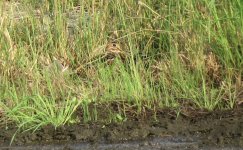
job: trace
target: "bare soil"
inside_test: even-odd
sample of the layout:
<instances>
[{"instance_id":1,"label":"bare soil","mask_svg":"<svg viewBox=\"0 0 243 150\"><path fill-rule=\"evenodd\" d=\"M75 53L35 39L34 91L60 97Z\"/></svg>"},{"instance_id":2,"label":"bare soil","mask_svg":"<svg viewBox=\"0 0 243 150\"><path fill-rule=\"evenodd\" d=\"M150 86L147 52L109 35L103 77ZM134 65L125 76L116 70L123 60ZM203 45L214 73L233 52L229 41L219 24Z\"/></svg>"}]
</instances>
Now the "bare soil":
<instances>
[{"instance_id":1,"label":"bare soil","mask_svg":"<svg viewBox=\"0 0 243 150\"><path fill-rule=\"evenodd\" d=\"M47 126L33 133L30 131L17 134L14 140L11 148L26 149L29 145L29 149L36 149L42 145L42 149L78 149L82 147L82 149L97 149L116 149L120 148L125 149L157 149L155 148L164 149L208 149L209 147L220 148L234 147L236 149L243 149L243 108L237 108L233 110L208 112L206 113L199 113L192 117L183 115L183 114L178 117L171 111L165 110L157 111L156 118L153 113L148 110L141 116L134 117L134 116L127 117L127 121L118 123L113 122L109 123L102 122L88 123L83 124L79 123L76 124L63 126L56 129L52 126ZM15 125L13 124L8 126L7 130L4 125L0 129L0 149L10 149L9 144L13 135L17 129ZM76 115L80 113L81 116L81 110ZM104 117L106 112L104 110Z\"/></svg>"}]
</instances>

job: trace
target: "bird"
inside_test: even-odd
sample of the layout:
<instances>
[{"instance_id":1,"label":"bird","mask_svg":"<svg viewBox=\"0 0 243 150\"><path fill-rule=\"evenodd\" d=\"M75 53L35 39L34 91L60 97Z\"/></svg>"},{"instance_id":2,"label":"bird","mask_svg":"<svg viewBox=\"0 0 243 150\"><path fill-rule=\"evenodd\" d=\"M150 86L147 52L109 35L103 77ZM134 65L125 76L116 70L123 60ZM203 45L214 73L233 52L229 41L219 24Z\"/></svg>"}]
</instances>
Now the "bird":
<instances>
[{"instance_id":1,"label":"bird","mask_svg":"<svg viewBox=\"0 0 243 150\"><path fill-rule=\"evenodd\" d=\"M114 61L115 58L119 58L120 59L124 62L126 60L127 54L124 50L124 49L121 48L121 44L117 42L113 42L115 41L111 42L108 42L105 49L105 57L109 65L110 64Z\"/></svg>"}]
</instances>

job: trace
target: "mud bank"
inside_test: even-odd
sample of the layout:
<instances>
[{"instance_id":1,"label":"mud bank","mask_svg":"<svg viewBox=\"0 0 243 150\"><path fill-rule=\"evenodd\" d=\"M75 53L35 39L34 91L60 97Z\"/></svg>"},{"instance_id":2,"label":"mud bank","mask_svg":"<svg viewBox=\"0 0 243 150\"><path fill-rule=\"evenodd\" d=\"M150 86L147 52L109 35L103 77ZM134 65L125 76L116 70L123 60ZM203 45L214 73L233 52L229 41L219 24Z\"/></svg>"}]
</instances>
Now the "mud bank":
<instances>
[{"instance_id":1,"label":"mud bank","mask_svg":"<svg viewBox=\"0 0 243 150\"><path fill-rule=\"evenodd\" d=\"M47 126L35 132L30 132L18 133L15 138L11 147L8 147L12 137L17 129L14 125L10 126L7 130L5 127L1 127L0 132L0 149L61 149L142 149L219 149L239 149L243 148L243 109L241 108L229 111L221 111L209 113L205 113L192 117L181 115L177 117L167 111L163 111L157 112L157 116L155 120L153 115L148 113L145 119L128 118L127 122L119 123L111 123L107 124L101 123L78 124L60 127L56 129L51 126Z\"/></svg>"}]
</instances>

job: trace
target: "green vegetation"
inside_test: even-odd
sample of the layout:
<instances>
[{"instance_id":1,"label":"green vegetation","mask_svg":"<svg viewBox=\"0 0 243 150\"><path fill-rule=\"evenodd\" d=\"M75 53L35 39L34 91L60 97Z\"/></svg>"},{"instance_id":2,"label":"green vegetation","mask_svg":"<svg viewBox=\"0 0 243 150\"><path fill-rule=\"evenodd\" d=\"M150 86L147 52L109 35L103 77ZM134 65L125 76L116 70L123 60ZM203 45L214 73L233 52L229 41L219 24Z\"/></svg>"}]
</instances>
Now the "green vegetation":
<instances>
[{"instance_id":1,"label":"green vegetation","mask_svg":"<svg viewBox=\"0 0 243 150\"><path fill-rule=\"evenodd\" d=\"M243 63L243 4L241 0L225 1L197 0L149 0L137 1L133 0L67 1L60 0L39 2L27 0L17 7L7 2L0 2L1 11L0 18L0 113L3 124L14 121L20 128L36 129L49 123L56 127L68 123L99 120L102 109L98 109L101 105L105 111L111 109L106 119L118 121L126 120L127 114L140 114L147 110L157 111L159 109L170 108L182 113L188 106L202 110L231 109L241 102ZM80 107L82 112L80 117L75 113ZM112 105L116 105L119 109L114 112Z\"/></svg>"}]
</instances>

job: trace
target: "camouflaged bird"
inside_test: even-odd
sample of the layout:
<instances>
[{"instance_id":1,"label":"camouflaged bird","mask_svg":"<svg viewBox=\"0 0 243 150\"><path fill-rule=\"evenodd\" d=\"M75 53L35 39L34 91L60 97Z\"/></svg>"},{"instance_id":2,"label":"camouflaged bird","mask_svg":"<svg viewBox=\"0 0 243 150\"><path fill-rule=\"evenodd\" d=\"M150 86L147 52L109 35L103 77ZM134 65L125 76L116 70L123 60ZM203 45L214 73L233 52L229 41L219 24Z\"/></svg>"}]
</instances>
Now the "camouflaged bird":
<instances>
[{"instance_id":1,"label":"camouflaged bird","mask_svg":"<svg viewBox=\"0 0 243 150\"><path fill-rule=\"evenodd\" d=\"M105 57L108 62L114 62L112 61L116 58L119 58L124 62L128 56L128 52L125 49L125 44L120 42L120 41L116 40L118 39L118 34L115 30L111 36L107 44L106 43L105 53Z\"/></svg>"}]
</instances>

